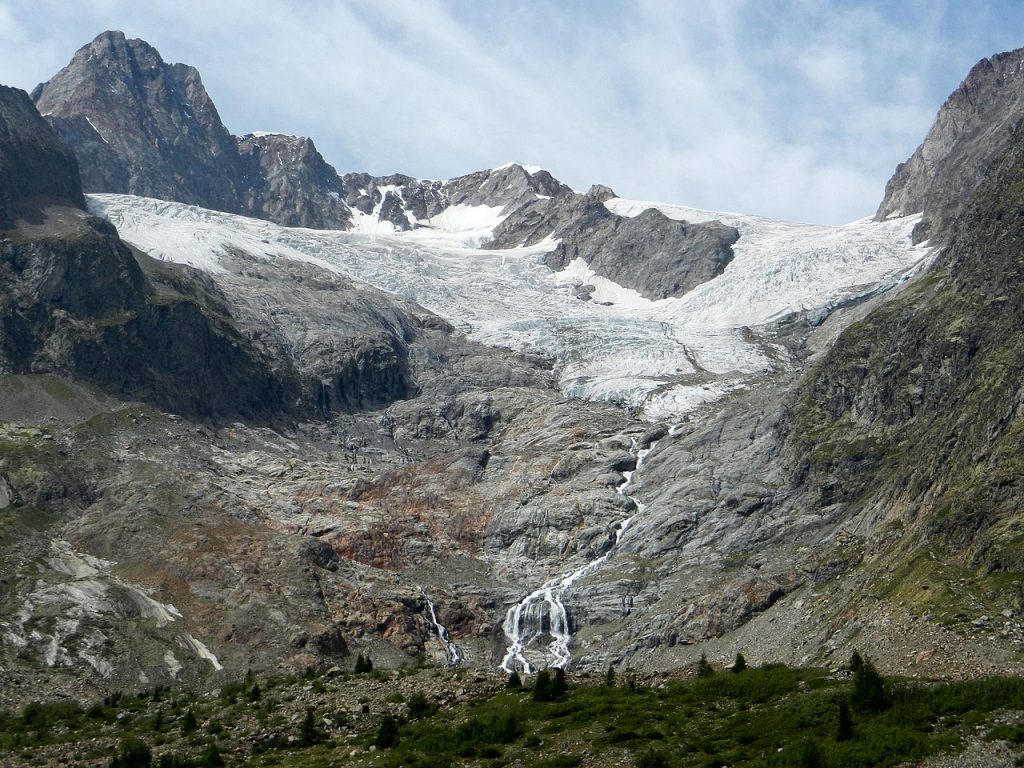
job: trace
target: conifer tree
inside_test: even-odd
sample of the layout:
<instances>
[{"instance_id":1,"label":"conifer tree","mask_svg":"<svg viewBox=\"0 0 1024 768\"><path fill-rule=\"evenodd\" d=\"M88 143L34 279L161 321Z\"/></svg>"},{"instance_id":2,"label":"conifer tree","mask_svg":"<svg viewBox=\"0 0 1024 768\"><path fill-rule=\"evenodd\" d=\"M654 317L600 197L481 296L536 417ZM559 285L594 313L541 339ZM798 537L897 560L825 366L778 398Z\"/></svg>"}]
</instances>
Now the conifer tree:
<instances>
[{"instance_id":1,"label":"conifer tree","mask_svg":"<svg viewBox=\"0 0 1024 768\"><path fill-rule=\"evenodd\" d=\"M709 677L713 675L714 671L707 658L705 653L702 653L697 668L697 677Z\"/></svg>"}]
</instances>

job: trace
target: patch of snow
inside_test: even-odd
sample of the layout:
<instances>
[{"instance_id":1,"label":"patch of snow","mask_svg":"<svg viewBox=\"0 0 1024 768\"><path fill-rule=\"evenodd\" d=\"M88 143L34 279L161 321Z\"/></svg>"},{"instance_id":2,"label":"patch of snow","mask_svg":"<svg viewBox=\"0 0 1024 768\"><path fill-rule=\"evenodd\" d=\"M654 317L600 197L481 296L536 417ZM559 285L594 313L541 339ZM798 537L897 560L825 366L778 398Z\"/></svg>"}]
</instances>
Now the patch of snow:
<instances>
[{"instance_id":1,"label":"patch of snow","mask_svg":"<svg viewBox=\"0 0 1024 768\"><path fill-rule=\"evenodd\" d=\"M491 169L492 172L503 170L516 166L520 167L531 176L545 169L538 166L525 164L515 161L511 161Z\"/></svg>"},{"instance_id":2,"label":"patch of snow","mask_svg":"<svg viewBox=\"0 0 1024 768\"><path fill-rule=\"evenodd\" d=\"M163 659L168 668L168 671L172 679L176 679L183 666L177 659L172 651L169 650L165 652Z\"/></svg>"},{"instance_id":3,"label":"patch of snow","mask_svg":"<svg viewBox=\"0 0 1024 768\"><path fill-rule=\"evenodd\" d=\"M86 120L96 133L104 142L109 144L109 142L103 135L97 127L87 115Z\"/></svg>"},{"instance_id":4,"label":"patch of snow","mask_svg":"<svg viewBox=\"0 0 1024 768\"><path fill-rule=\"evenodd\" d=\"M218 659L209 649L206 645L190 634L185 634L179 639L182 643L183 647L190 650L199 657L210 662L215 671L221 671L223 668Z\"/></svg>"},{"instance_id":5,"label":"patch of snow","mask_svg":"<svg viewBox=\"0 0 1024 768\"><path fill-rule=\"evenodd\" d=\"M277 132L255 131L249 134L249 135L256 138L275 137L279 137L287 139L297 139L303 137Z\"/></svg>"}]
</instances>

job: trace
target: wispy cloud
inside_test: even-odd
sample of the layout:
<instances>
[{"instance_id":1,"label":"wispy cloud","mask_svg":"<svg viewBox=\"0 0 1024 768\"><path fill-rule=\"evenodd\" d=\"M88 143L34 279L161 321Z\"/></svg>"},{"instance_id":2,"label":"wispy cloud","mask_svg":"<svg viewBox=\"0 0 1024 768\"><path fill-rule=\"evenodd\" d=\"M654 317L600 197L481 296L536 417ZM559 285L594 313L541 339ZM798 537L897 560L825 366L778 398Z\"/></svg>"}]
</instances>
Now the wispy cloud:
<instances>
[{"instance_id":1,"label":"wispy cloud","mask_svg":"<svg viewBox=\"0 0 1024 768\"><path fill-rule=\"evenodd\" d=\"M793 0L666 0L487 3L468 0L313 1L237 0L136 3L129 0L96 0L71 4L54 0L0 0L0 81L28 88L56 72L78 47L106 28L118 28L152 42L168 60L196 65L231 131L273 130L310 135L339 170L399 171L426 177L446 177L516 159L543 165L577 188L605 182L621 194L812 221L841 222L872 213L893 168L922 138L938 106L976 59L1017 44L1007 37L1024 19L1017 3L911 1L900 3Z\"/></svg>"}]
</instances>

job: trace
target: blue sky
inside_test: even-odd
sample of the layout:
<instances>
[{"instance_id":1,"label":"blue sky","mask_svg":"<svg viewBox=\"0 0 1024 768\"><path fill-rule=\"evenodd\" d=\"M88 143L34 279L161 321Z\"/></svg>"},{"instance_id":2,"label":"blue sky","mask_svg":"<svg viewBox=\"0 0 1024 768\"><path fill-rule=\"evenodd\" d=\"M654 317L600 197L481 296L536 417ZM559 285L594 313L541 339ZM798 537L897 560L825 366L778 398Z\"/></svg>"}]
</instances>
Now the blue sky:
<instances>
[{"instance_id":1,"label":"blue sky","mask_svg":"<svg viewBox=\"0 0 1024 768\"><path fill-rule=\"evenodd\" d=\"M337 169L445 178L515 160L540 165L578 189L605 183L624 196L823 223L841 223L874 213L889 175L923 138L939 106L979 58L1024 45L1024 2L921 1L845 2L818 0L518 0L294 0L157 1L103 0L0 0L0 82L29 89L64 66L75 50L105 29L120 29L155 45L167 61L196 65L229 130L237 134L263 129L310 136Z\"/></svg>"}]
</instances>

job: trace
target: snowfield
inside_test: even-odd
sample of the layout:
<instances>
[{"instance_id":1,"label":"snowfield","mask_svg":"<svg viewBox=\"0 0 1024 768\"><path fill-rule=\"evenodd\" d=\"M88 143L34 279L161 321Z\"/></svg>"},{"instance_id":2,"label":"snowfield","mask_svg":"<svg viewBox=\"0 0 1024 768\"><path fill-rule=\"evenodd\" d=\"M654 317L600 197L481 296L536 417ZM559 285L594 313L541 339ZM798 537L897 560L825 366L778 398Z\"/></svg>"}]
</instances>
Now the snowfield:
<instances>
[{"instance_id":1,"label":"snowfield","mask_svg":"<svg viewBox=\"0 0 1024 768\"><path fill-rule=\"evenodd\" d=\"M479 249L503 217L499 209L482 206L453 206L420 229L399 233L368 216L354 233L300 229L165 201L122 195L88 195L91 211L112 221L124 239L157 258L185 264L214 273L225 272L220 259L232 248L260 258L304 261L410 299L443 317L474 341L548 355L556 361L560 385L566 395L619 402L651 420L670 420L745 385L765 371L786 363L786 353L761 333L766 325L795 312L820 312L904 278L929 255L927 244L912 246L909 234L919 217L856 222L840 227L804 225L656 203L611 199L605 205L618 215L631 216L655 207L671 218L697 222L717 219L740 230L735 256L722 275L681 297L653 301L595 274L579 259L557 274L542 264L542 255L557 244L551 237L536 246L506 250ZM581 285L593 286L588 299L579 298Z\"/></svg>"}]
</instances>

